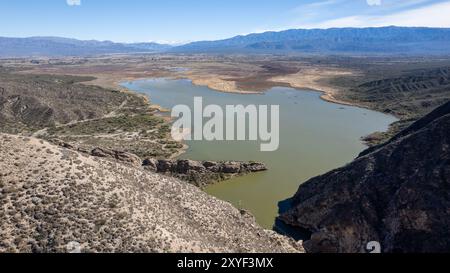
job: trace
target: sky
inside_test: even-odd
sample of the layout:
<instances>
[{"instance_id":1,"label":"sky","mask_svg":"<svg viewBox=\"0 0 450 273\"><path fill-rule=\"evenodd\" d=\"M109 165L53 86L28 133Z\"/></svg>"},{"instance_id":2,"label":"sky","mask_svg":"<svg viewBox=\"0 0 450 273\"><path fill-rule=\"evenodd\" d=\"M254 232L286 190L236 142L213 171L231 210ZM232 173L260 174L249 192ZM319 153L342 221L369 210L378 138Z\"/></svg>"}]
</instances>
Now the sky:
<instances>
[{"instance_id":1,"label":"sky","mask_svg":"<svg viewBox=\"0 0 450 273\"><path fill-rule=\"evenodd\" d=\"M108 40L118 42L153 42L176 44L202 40L217 40L245 34L299 28L363 27L396 25L407 26L450 27L450 0L267 0L13 0L0 0L0 36L9 37L53 36L83 39Z\"/></svg>"}]
</instances>

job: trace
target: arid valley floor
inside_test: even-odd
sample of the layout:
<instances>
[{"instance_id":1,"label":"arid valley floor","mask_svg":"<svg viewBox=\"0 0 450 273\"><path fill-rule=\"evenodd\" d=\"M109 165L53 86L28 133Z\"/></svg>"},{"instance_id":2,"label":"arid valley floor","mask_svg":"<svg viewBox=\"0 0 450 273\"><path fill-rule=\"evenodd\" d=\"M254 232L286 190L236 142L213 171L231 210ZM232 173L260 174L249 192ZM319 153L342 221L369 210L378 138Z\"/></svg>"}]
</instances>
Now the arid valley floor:
<instances>
[{"instance_id":1,"label":"arid valley floor","mask_svg":"<svg viewBox=\"0 0 450 273\"><path fill-rule=\"evenodd\" d=\"M190 79L195 85L204 85L216 91L241 93L252 92L263 92L274 86L288 86L296 88L318 90L324 92L323 99L338 103L356 105L395 115L402 120L397 126L403 128L413 120L424 115L447 100L448 94L450 59L443 57L370 57L290 56L254 55L247 56L237 55L167 55L118 55L90 58L34 59L20 59L2 60L0 64L5 68L13 68L20 74L31 74L69 75L86 77L84 84L99 86L104 88L125 91L119 86L121 82L138 79L164 77L177 79L182 78ZM371 141L377 141L375 136Z\"/></svg>"},{"instance_id":2,"label":"arid valley floor","mask_svg":"<svg viewBox=\"0 0 450 273\"><path fill-rule=\"evenodd\" d=\"M4 208L0 217L5 226L0 233L0 251L28 251L47 252L64 251L64 245L75 239L82 229L90 231L82 237L90 244L90 251L160 252L195 251L228 252L303 252L302 246L292 240L259 227L249 213L207 195L195 186L183 184L172 176L191 182L197 186L264 169L258 162L199 162L174 160L187 146L170 138L170 120L160 113L165 111L142 95L123 88L120 83L137 79L156 78L190 79L196 85L202 85L221 92L247 93L263 92L275 86L284 86L322 91L324 100L336 103L359 106L396 116L400 120L393 124L388 132L375 132L363 139L370 146L382 144L433 110L450 100L450 57L349 57L315 56L231 55L137 54L93 57L22 59L0 59L0 135L2 158L0 162L0 206ZM140 235L131 240L125 236L112 240L118 234L125 234L130 231ZM79 204L84 207L73 209L74 198L81 193ZM24 203L30 204L19 211L12 209ZM72 226L76 229L71 235L64 235ZM100 209L99 217L87 212ZM30 159L34 164L26 164L25 158ZM125 183L117 188L118 179ZM238 172L227 171L237 167Z\"/></svg>"}]
</instances>

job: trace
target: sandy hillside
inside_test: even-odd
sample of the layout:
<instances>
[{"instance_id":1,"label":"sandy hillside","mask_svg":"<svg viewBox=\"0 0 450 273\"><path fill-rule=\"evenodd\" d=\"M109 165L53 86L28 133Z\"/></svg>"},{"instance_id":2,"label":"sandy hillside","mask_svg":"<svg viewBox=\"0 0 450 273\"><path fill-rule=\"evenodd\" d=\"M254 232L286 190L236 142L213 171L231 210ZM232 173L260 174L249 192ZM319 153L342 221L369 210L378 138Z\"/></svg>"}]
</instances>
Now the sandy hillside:
<instances>
[{"instance_id":1,"label":"sandy hillside","mask_svg":"<svg viewBox=\"0 0 450 273\"><path fill-rule=\"evenodd\" d=\"M69 242L80 242L83 252L281 252L296 252L300 247L291 241L272 232L264 230L257 225L252 217L184 182L113 162L87 156L55 146L37 139L0 134L0 252L66 252Z\"/></svg>"}]
</instances>

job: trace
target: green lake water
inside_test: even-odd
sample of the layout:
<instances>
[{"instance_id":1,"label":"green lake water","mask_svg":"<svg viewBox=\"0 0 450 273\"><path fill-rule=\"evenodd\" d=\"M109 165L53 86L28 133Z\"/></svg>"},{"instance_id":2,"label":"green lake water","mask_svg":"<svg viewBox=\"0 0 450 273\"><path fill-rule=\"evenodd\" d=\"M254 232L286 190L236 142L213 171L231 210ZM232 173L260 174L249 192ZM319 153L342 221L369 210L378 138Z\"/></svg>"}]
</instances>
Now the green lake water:
<instances>
[{"instance_id":1,"label":"green lake water","mask_svg":"<svg viewBox=\"0 0 450 273\"><path fill-rule=\"evenodd\" d=\"M271 229L278 214L278 202L293 196L301 183L313 177L349 163L362 151L366 148L361 141L361 137L376 131L385 131L392 122L396 121L395 117L361 108L334 104L321 100L319 92L304 91L283 87L275 87L263 94L252 94L246 95L216 92L206 87L192 85L190 80L147 79L122 84L131 90L147 94L153 103L169 109L178 104L193 105L193 97L202 97L204 105L215 104L222 106L239 104L246 105L252 104L261 105L280 105L280 148L273 152L260 152L259 142L240 141L188 141L189 149L182 157L197 160L228 160L261 161L267 164L269 171L236 178L210 186L206 190L209 194L230 202L237 207L251 211L261 225Z\"/></svg>"}]
</instances>

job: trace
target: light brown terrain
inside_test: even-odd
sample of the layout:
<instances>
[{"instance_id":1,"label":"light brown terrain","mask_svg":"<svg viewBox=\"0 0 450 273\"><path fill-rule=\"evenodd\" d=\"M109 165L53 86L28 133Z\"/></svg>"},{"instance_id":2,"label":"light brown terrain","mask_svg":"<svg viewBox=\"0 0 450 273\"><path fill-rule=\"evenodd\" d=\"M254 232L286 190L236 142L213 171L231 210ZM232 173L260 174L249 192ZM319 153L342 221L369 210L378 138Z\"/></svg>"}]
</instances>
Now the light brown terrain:
<instances>
[{"instance_id":1,"label":"light brown terrain","mask_svg":"<svg viewBox=\"0 0 450 273\"><path fill-rule=\"evenodd\" d=\"M302 251L301 247L289 240L257 226L252 216L212 197L185 182L141 169L138 156L130 155L138 163L133 166L88 155L107 150L111 155L119 157L129 152L143 158L169 158L182 152L184 146L168 138L168 120L158 116L158 106L151 106L147 98L120 87L120 82L143 78L162 77L191 79L194 84L203 85L222 92L263 92L275 86L282 86L318 90L325 93L322 98L334 102L361 106L397 116L401 119L388 133L376 133L366 140L373 145L382 142L450 98L450 59L405 59L271 56L165 55L115 55L92 58L75 58L31 60L23 59L0 60L0 111L2 132L15 133L20 136L0 135L0 220L0 252L64 252L68 243L76 241L81 243L85 251L100 252L289 252ZM105 101L93 107L91 96L98 96ZM30 137L30 135L50 140L53 144ZM54 143L68 147L56 147ZM69 150L72 145L79 149Z\"/></svg>"},{"instance_id":2,"label":"light brown terrain","mask_svg":"<svg viewBox=\"0 0 450 273\"><path fill-rule=\"evenodd\" d=\"M263 92L275 86L286 86L301 89L309 89L324 92L323 99L336 103L356 105L396 115L401 119L422 116L444 102L439 94L439 102L434 101L434 88L446 88L446 72L450 64L450 59L446 57L429 57L425 59L418 57L358 57L312 56L234 55L216 55L196 54L190 55L150 54L148 55L117 55L92 58L73 58L32 60L16 59L0 61L0 66L20 68L25 73L72 75L95 77L97 79L86 82L86 84L98 85L110 89L122 89L119 83L144 78L164 77L177 79L182 78L190 79L194 84L207 86L217 91L246 93ZM420 109L410 109L407 104L415 104L425 92L429 97ZM375 94L383 91L375 88L388 88L389 97L383 95L374 98ZM436 75L436 71L444 71L444 75ZM412 91L406 96L400 92L405 91ZM391 81L391 85L380 86ZM443 97L450 98L446 92Z\"/></svg>"},{"instance_id":3,"label":"light brown terrain","mask_svg":"<svg viewBox=\"0 0 450 273\"><path fill-rule=\"evenodd\" d=\"M271 78L270 80L279 83L285 83L290 85L291 87L299 89L309 89L323 92L324 94L320 97L323 99L330 102L346 105L354 105L357 103L353 103L335 98L340 93L338 92L343 92L341 88L338 87L326 82L326 80L337 77L348 76L354 76L356 72L346 69L310 67L305 67L298 72L294 74L279 76Z\"/></svg>"},{"instance_id":4,"label":"light brown terrain","mask_svg":"<svg viewBox=\"0 0 450 273\"><path fill-rule=\"evenodd\" d=\"M165 54L149 54L145 55L116 55L91 58L74 58L30 60L20 59L0 60L0 66L21 70L21 73L71 75L96 77L83 84L102 86L108 89L118 89L127 93L129 91L120 86L121 82L144 78L164 77L173 79L186 78L192 80L193 84L208 86L212 89L223 92L253 93L265 91L275 86L283 86L320 91L324 93L322 99L335 103L359 106L394 115L399 118L399 122L393 124L388 132L376 132L364 139L368 145L375 145L385 141L416 120L450 99L449 77L450 59L445 57L429 57L425 59L418 57L360 57L312 56L232 55L213 55L199 54L187 55ZM174 155L180 155L178 150Z\"/></svg>"},{"instance_id":5,"label":"light brown terrain","mask_svg":"<svg viewBox=\"0 0 450 273\"><path fill-rule=\"evenodd\" d=\"M356 72L350 69L321 66L316 66L307 62L287 59L275 60L271 57L245 56L247 62L242 62L243 56L221 56L195 55L191 56L165 55L154 55L147 56L113 56L100 58L82 59L42 60L40 64L27 65L23 63L14 65L30 68L23 73L37 73L86 76L93 76L97 79L85 83L109 88L118 88L120 83L143 78L164 77L177 79L184 78L192 80L193 84L205 86L217 91L239 93L256 93L264 91L274 86L285 85L300 88L319 90L328 94L331 99L338 90L329 84L322 83L322 79L328 79L335 76L346 75L351 75Z\"/></svg>"},{"instance_id":6,"label":"light brown terrain","mask_svg":"<svg viewBox=\"0 0 450 273\"><path fill-rule=\"evenodd\" d=\"M87 155L53 145L42 140L5 134L0 135L0 252L68 252L71 242L79 242L82 252L269 252L302 252L300 244L258 226L254 218L244 211L240 211L229 204L208 195L196 187L176 179L145 171L139 167L133 167Z\"/></svg>"},{"instance_id":7,"label":"light brown terrain","mask_svg":"<svg viewBox=\"0 0 450 273\"><path fill-rule=\"evenodd\" d=\"M369 145L375 145L384 142L419 118L450 99L450 86L448 74L450 66L450 59L446 57L377 57L309 56L236 55L217 55L197 54L189 55L161 54L149 54L147 55L118 55L87 58L42 59L36 60L17 59L1 60L0 66L22 70L21 73L71 75L96 77L96 79L83 83L90 85L98 85L108 89L118 89L127 93L129 91L120 86L121 82L144 78L164 77L173 79L186 78L192 80L193 84L203 85L222 92L231 92L248 93L263 92L275 86L283 86L320 91L324 93L321 98L330 102L367 108L396 116L400 120L391 125L389 132L375 132L363 139ZM174 151L174 155L179 155L183 150Z\"/></svg>"}]
</instances>

